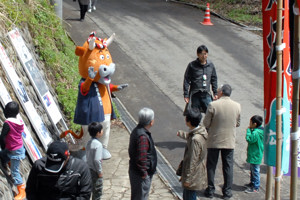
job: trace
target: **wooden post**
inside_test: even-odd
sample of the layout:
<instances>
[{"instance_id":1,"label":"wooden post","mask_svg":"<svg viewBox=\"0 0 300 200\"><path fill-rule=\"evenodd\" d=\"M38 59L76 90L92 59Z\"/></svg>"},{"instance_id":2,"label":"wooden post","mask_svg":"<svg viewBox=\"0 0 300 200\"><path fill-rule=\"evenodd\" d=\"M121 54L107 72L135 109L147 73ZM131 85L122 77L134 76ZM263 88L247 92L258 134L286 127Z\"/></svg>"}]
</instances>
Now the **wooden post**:
<instances>
[{"instance_id":1,"label":"wooden post","mask_svg":"<svg viewBox=\"0 0 300 200\"><path fill-rule=\"evenodd\" d=\"M273 176L272 169L274 167L270 166L267 166L267 178L266 187L266 191L265 200L272 200L272 180Z\"/></svg>"}]
</instances>

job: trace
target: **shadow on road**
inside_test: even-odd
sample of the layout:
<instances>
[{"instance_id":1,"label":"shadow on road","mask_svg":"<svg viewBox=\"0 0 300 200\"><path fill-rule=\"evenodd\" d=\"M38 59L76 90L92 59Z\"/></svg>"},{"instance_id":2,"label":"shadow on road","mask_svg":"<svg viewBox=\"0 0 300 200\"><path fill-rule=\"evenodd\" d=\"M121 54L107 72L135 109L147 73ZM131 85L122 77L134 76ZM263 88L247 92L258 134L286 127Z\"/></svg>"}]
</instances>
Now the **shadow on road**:
<instances>
[{"instance_id":1,"label":"shadow on road","mask_svg":"<svg viewBox=\"0 0 300 200\"><path fill-rule=\"evenodd\" d=\"M233 184L232 186L232 190L235 191L244 191L246 189L245 186Z\"/></svg>"},{"instance_id":2,"label":"shadow on road","mask_svg":"<svg viewBox=\"0 0 300 200\"><path fill-rule=\"evenodd\" d=\"M168 142L156 142L155 145L160 148L166 148L170 150L173 150L177 148L184 148L186 144L186 142L177 142L172 141Z\"/></svg>"}]
</instances>

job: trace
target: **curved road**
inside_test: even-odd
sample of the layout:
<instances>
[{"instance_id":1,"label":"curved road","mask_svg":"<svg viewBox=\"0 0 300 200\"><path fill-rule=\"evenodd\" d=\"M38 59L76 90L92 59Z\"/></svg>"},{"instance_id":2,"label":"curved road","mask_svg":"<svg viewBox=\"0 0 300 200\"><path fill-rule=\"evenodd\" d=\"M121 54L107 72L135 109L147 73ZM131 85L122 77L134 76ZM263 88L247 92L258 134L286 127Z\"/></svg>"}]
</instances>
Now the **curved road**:
<instances>
[{"instance_id":1,"label":"curved road","mask_svg":"<svg viewBox=\"0 0 300 200\"><path fill-rule=\"evenodd\" d=\"M184 73L188 63L196 58L196 50L199 45L206 44L209 50L209 58L214 62L217 71L219 84L229 83L233 88L232 98L242 105L242 114L241 127L237 129L237 139L235 153L235 172L234 187L238 192L244 189L238 185L243 185L249 181L249 176L246 172L249 168L245 161L246 153L245 130L248 126L250 117L255 114L263 115L263 69L262 38L236 25L218 18L211 16L211 20L214 26L205 26L199 23L204 19L204 12L194 7L174 2L159 0L99 0L96 11L88 13L84 22L79 22L79 9L78 2L64 1L64 19L72 38L78 45L82 45L91 31L96 31L98 37L105 38L116 32L116 39L110 47L111 54L116 65L116 70L112 84L130 83L128 88L116 94L131 114L136 120L139 109L145 106L153 108L155 112L155 126L151 129L156 145L175 169L183 156L185 141L176 137L176 131L180 129L187 130L182 113L185 104L183 98L182 86ZM224 183L219 170L216 182ZM264 177L266 168L262 166L262 176ZM265 181L263 177L262 187L265 188ZM261 200L265 196L261 193Z\"/></svg>"}]
</instances>

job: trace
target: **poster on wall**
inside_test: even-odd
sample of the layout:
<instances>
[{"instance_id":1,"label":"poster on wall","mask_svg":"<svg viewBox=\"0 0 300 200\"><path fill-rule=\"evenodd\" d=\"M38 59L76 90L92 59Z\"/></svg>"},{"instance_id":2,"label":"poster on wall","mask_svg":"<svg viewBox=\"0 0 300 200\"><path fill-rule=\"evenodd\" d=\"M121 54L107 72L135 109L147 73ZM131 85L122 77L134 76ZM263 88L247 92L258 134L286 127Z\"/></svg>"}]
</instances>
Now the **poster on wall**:
<instances>
[{"instance_id":1,"label":"poster on wall","mask_svg":"<svg viewBox=\"0 0 300 200\"><path fill-rule=\"evenodd\" d=\"M39 98L47 112L52 124L56 129L58 136L60 133L57 127L57 123L61 122L66 131L68 128L66 124L63 119L58 107L55 102L44 79L37 66L35 62L20 33L17 28L7 33L15 49L25 71L38 95Z\"/></svg>"},{"instance_id":2,"label":"poster on wall","mask_svg":"<svg viewBox=\"0 0 300 200\"><path fill-rule=\"evenodd\" d=\"M29 155L32 162L34 162L39 159L43 157L42 156L37 146L32 137L30 132L22 118L20 114L19 115L18 113L17 118L23 121L24 123L24 131L22 134L23 143L26 150ZM0 100L3 107L4 108L6 104L12 101L12 100L6 88L1 79L0 80Z\"/></svg>"},{"instance_id":3,"label":"poster on wall","mask_svg":"<svg viewBox=\"0 0 300 200\"><path fill-rule=\"evenodd\" d=\"M36 132L45 150L47 150L48 145L53 141L50 135L50 134L44 124L33 105L26 91L22 82L16 72L9 58L6 53L4 48L0 42L0 59L3 68L9 81L13 88L16 95L21 103L23 108Z\"/></svg>"}]
</instances>

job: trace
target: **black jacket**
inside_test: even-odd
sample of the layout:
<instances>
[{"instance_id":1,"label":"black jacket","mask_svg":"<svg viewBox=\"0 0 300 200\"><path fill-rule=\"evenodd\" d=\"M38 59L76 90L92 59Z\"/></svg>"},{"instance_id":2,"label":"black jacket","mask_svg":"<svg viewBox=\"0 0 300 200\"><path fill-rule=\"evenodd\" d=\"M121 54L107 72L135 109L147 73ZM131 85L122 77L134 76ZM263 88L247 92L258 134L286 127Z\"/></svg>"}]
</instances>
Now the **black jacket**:
<instances>
[{"instance_id":1,"label":"black jacket","mask_svg":"<svg viewBox=\"0 0 300 200\"><path fill-rule=\"evenodd\" d=\"M217 93L217 76L214 64L208 60L206 65L202 65L199 60L200 59L196 59L188 64L187 68L185 72L183 85L184 97L190 97L190 94L193 93L200 91L202 92L206 92L211 95L210 89L210 85L212 85L212 90L215 96ZM203 80L204 82L203 76L206 75L206 86L203 85Z\"/></svg>"},{"instance_id":2,"label":"black jacket","mask_svg":"<svg viewBox=\"0 0 300 200\"><path fill-rule=\"evenodd\" d=\"M71 156L66 166L58 173L50 173L45 170L45 166L46 158L42 158L36 161L32 167L27 181L26 188L26 195L28 200L89 200L91 195L92 185L90 172L88 167L86 163L80 159L74 158Z\"/></svg>"},{"instance_id":3,"label":"black jacket","mask_svg":"<svg viewBox=\"0 0 300 200\"><path fill-rule=\"evenodd\" d=\"M137 126L132 132L130 136L129 151L129 155L130 159L129 164L129 169L135 171L142 176L144 175L143 169L140 168L138 164L138 150L137 152L139 137L143 135L147 137L149 142L149 148L147 153L147 157L146 166L147 174L151 176L152 175L156 172L157 160L157 155L153 140L150 132L146 130L143 126L139 125L137 125Z\"/></svg>"}]
</instances>

